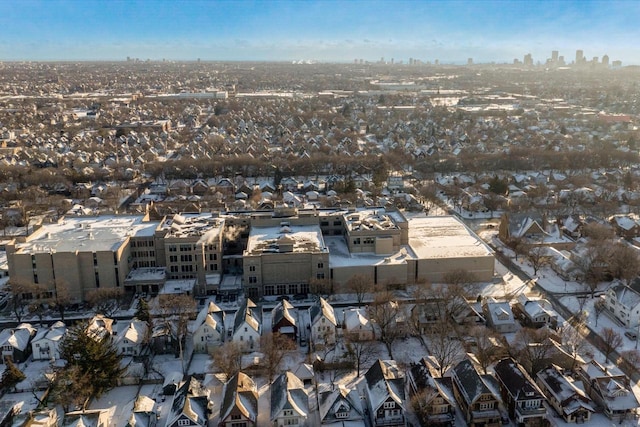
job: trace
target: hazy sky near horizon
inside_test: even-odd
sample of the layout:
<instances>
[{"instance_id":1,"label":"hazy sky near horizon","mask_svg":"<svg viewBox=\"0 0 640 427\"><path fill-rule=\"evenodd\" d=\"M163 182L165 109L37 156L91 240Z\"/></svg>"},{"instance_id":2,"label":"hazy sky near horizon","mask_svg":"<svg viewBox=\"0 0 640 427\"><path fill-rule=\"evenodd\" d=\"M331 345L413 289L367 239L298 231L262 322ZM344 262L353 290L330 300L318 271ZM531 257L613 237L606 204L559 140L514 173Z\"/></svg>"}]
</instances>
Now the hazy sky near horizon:
<instances>
[{"instance_id":1,"label":"hazy sky near horizon","mask_svg":"<svg viewBox=\"0 0 640 427\"><path fill-rule=\"evenodd\" d=\"M408 61L410 57L426 61L465 63L470 56L477 62L510 62L531 52L535 61L544 62L557 49L569 63L575 58L575 49L582 49L587 59L608 54L611 60L620 59L625 64L640 64L640 1L630 0L596 1L583 0L493 1L478 0L456 1L424 1L296 0L292 1L114 0L2 0L0 4L0 60L122 60L126 57L175 60L287 60L352 61L357 58L374 61L382 58Z\"/></svg>"}]
</instances>

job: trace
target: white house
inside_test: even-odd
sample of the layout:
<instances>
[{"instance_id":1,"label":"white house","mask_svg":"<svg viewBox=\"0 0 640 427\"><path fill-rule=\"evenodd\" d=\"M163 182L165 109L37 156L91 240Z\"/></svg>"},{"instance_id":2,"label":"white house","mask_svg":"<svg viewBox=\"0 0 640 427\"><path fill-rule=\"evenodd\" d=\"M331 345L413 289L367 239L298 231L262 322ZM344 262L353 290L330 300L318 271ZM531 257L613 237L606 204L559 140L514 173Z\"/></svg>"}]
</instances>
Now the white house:
<instances>
[{"instance_id":1,"label":"white house","mask_svg":"<svg viewBox=\"0 0 640 427\"><path fill-rule=\"evenodd\" d=\"M373 326L370 321L364 308L352 308L344 311L344 326L345 334L359 341L374 340L375 338Z\"/></svg>"},{"instance_id":2,"label":"white house","mask_svg":"<svg viewBox=\"0 0 640 427\"><path fill-rule=\"evenodd\" d=\"M259 312L255 303L247 298L239 308L235 315L232 337L233 341L239 343L245 352L259 351L261 333L262 331L262 325Z\"/></svg>"},{"instance_id":3,"label":"white house","mask_svg":"<svg viewBox=\"0 0 640 427\"><path fill-rule=\"evenodd\" d=\"M629 286L619 283L609 287L604 296L606 304L606 308L619 320L628 328L636 327L640 321L640 294Z\"/></svg>"},{"instance_id":4,"label":"white house","mask_svg":"<svg viewBox=\"0 0 640 427\"><path fill-rule=\"evenodd\" d=\"M330 391L319 392L319 405L320 421L322 426L338 427L342 427L347 425L351 422L357 425L356 423L364 423L363 411L362 406L361 399L356 390L348 389L341 384L337 387Z\"/></svg>"},{"instance_id":5,"label":"white house","mask_svg":"<svg viewBox=\"0 0 640 427\"><path fill-rule=\"evenodd\" d=\"M139 356L144 352L149 336L149 328L147 323L140 320L134 319L129 322L127 327L116 338L116 343L119 353L125 356Z\"/></svg>"},{"instance_id":6,"label":"white house","mask_svg":"<svg viewBox=\"0 0 640 427\"><path fill-rule=\"evenodd\" d=\"M309 417L309 401L307 393L304 388L303 382L292 373L288 371L280 375L271 385L271 422L274 427L281 427L293 425L305 425Z\"/></svg>"},{"instance_id":7,"label":"white house","mask_svg":"<svg viewBox=\"0 0 640 427\"><path fill-rule=\"evenodd\" d=\"M224 327L225 313L214 303L210 301L209 305L202 309L195 320L193 330L193 334L194 352L199 353L207 353L224 342L225 334L225 325Z\"/></svg>"},{"instance_id":8,"label":"white house","mask_svg":"<svg viewBox=\"0 0 640 427\"><path fill-rule=\"evenodd\" d=\"M320 299L309 308L311 339L315 346L333 345L336 341L336 331L337 323L333 307L323 298L318 298Z\"/></svg>"},{"instance_id":9,"label":"white house","mask_svg":"<svg viewBox=\"0 0 640 427\"><path fill-rule=\"evenodd\" d=\"M487 301L483 306L483 312L488 323L492 328L498 332L503 333L516 332L516 324L512 310L509 303L504 301L503 302Z\"/></svg>"},{"instance_id":10,"label":"white house","mask_svg":"<svg viewBox=\"0 0 640 427\"><path fill-rule=\"evenodd\" d=\"M66 326L63 322L59 321L51 325L48 329L43 328L38 331L31 343L32 351L32 356L34 360L57 360L60 358L59 345L67 330Z\"/></svg>"}]
</instances>

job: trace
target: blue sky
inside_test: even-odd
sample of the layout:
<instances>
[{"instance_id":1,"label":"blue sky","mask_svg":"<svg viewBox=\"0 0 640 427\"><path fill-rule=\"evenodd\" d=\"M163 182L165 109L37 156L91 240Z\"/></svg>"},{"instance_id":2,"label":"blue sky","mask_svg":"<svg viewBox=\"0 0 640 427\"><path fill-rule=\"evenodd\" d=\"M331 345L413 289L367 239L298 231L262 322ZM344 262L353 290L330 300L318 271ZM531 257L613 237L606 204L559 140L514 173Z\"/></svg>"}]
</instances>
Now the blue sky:
<instances>
[{"instance_id":1,"label":"blue sky","mask_svg":"<svg viewBox=\"0 0 640 427\"><path fill-rule=\"evenodd\" d=\"M608 54L612 60L619 59L625 64L640 64L640 1L631 0L611 1L567 0L545 1L444 1L376 1L342 0L327 1L297 0L293 1L111 0L0 0L0 60L121 60L128 56L142 59L209 60L282 60L313 59L323 61L377 60L381 58L407 61L411 57L423 60L464 63L469 56L477 62L510 62L531 52L535 61L543 61L556 49L568 60L575 58L575 49L583 49L587 58Z\"/></svg>"}]
</instances>

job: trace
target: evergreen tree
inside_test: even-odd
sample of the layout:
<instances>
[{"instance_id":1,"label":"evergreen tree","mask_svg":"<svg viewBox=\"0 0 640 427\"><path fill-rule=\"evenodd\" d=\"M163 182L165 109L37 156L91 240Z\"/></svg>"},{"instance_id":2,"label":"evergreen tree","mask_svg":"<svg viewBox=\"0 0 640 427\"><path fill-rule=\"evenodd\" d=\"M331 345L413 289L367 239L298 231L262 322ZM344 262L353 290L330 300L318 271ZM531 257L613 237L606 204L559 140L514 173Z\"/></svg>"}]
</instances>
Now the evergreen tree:
<instances>
[{"instance_id":1,"label":"evergreen tree","mask_svg":"<svg viewBox=\"0 0 640 427\"><path fill-rule=\"evenodd\" d=\"M149 306L148 302L143 298L138 299L137 309L135 315L136 318L147 323L151 323L151 318Z\"/></svg>"},{"instance_id":2,"label":"evergreen tree","mask_svg":"<svg viewBox=\"0 0 640 427\"><path fill-rule=\"evenodd\" d=\"M87 390L88 398L101 396L105 392L116 386L118 380L123 374L126 369L120 366L121 358L108 333L101 338L87 332L88 322L81 322L70 329L60 345L60 355L67 363L59 374L60 378L67 378L71 381L75 378L86 378L91 385ZM66 375L72 373L74 375Z\"/></svg>"},{"instance_id":3,"label":"evergreen tree","mask_svg":"<svg viewBox=\"0 0 640 427\"><path fill-rule=\"evenodd\" d=\"M0 381L0 388L4 390L8 390L10 389L26 378L23 372L14 364L10 358L7 358L5 361L6 365L5 370Z\"/></svg>"}]
</instances>

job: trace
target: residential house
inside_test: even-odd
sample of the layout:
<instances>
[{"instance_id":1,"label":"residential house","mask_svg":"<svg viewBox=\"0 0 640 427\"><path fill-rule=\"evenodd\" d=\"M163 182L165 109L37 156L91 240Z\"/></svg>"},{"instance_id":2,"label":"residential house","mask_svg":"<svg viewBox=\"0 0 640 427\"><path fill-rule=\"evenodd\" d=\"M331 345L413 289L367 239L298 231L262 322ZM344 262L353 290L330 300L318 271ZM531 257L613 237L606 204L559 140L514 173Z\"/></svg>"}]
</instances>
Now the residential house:
<instances>
[{"instance_id":1,"label":"residential house","mask_svg":"<svg viewBox=\"0 0 640 427\"><path fill-rule=\"evenodd\" d=\"M407 380L409 388L409 392L413 399L420 399L419 404L422 409L417 415L423 425L448 427L454 425L455 419L455 409L452 388L451 378L438 376L436 371L430 368L433 366L430 360L424 358L417 363L413 363L409 368Z\"/></svg>"},{"instance_id":2,"label":"residential house","mask_svg":"<svg viewBox=\"0 0 640 427\"><path fill-rule=\"evenodd\" d=\"M39 411L31 411L26 414L21 414L19 419L16 419L13 424L14 426L19 425L22 427L58 427L58 413L56 409L44 409ZM1 421L0 425L2 425Z\"/></svg>"},{"instance_id":3,"label":"residential house","mask_svg":"<svg viewBox=\"0 0 640 427\"><path fill-rule=\"evenodd\" d=\"M336 333L337 323L334 309L324 298L320 297L309 309L310 321L310 333L312 342L316 348L321 348L327 345L334 345L336 341Z\"/></svg>"},{"instance_id":4,"label":"residential house","mask_svg":"<svg viewBox=\"0 0 640 427\"><path fill-rule=\"evenodd\" d=\"M258 392L255 382L246 374L240 372L235 375L225 384L222 395L223 396L220 411L220 419L218 427L256 427L258 411Z\"/></svg>"},{"instance_id":5,"label":"residential house","mask_svg":"<svg viewBox=\"0 0 640 427\"><path fill-rule=\"evenodd\" d=\"M114 320L106 317L101 314L97 314L89 320L87 327L87 334L96 340L101 340L106 338L110 338L113 334L113 326Z\"/></svg>"},{"instance_id":6,"label":"residential house","mask_svg":"<svg viewBox=\"0 0 640 427\"><path fill-rule=\"evenodd\" d=\"M351 308L343 311L344 319L343 323L344 331L344 335L359 341L366 341L375 339L373 327L364 308Z\"/></svg>"},{"instance_id":7,"label":"residential house","mask_svg":"<svg viewBox=\"0 0 640 427\"><path fill-rule=\"evenodd\" d=\"M499 409L500 401L497 395L495 395L469 359L464 359L452 368L451 375L453 386L453 394L460 407L466 422L469 427L497 427L502 425L501 416Z\"/></svg>"},{"instance_id":8,"label":"residential house","mask_svg":"<svg viewBox=\"0 0 640 427\"><path fill-rule=\"evenodd\" d=\"M636 237L640 236L640 222L636 216L632 214L621 214L617 215L614 215L608 219L614 229L617 235L626 239L630 240Z\"/></svg>"},{"instance_id":9,"label":"residential house","mask_svg":"<svg viewBox=\"0 0 640 427\"><path fill-rule=\"evenodd\" d=\"M569 376L565 375L559 367L552 365L546 369L542 370L537 373L537 383L547 398L547 401L562 418L568 423L580 423L588 422L595 411L593 402L591 400L581 388L577 386L574 380Z\"/></svg>"},{"instance_id":10,"label":"residential house","mask_svg":"<svg viewBox=\"0 0 640 427\"><path fill-rule=\"evenodd\" d=\"M288 371L275 378L277 379L271 384L271 413L270 417L273 427L281 427L295 425L305 426L308 425L309 413L309 400L302 381L292 373Z\"/></svg>"},{"instance_id":11,"label":"residential house","mask_svg":"<svg viewBox=\"0 0 640 427\"><path fill-rule=\"evenodd\" d=\"M31 343L32 353L33 360L57 360L60 358L59 345L67 330L66 326L62 321L56 322L48 328L40 328L37 332Z\"/></svg>"},{"instance_id":12,"label":"residential house","mask_svg":"<svg viewBox=\"0 0 640 427\"><path fill-rule=\"evenodd\" d=\"M176 391L174 395L174 399L167 418L166 427L181 427L198 426L202 427L207 426L208 420L210 414L209 405L208 392L196 378L192 377L188 377L185 381Z\"/></svg>"},{"instance_id":13,"label":"residential house","mask_svg":"<svg viewBox=\"0 0 640 427\"><path fill-rule=\"evenodd\" d=\"M275 333L277 332L290 338L295 342L298 332L295 308L288 301L283 299L271 310L272 326L272 332Z\"/></svg>"},{"instance_id":14,"label":"residential house","mask_svg":"<svg viewBox=\"0 0 640 427\"><path fill-rule=\"evenodd\" d=\"M294 373L301 381L302 379L304 385L310 385L313 381L315 377L313 365L306 363L301 363L296 369Z\"/></svg>"},{"instance_id":15,"label":"residential house","mask_svg":"<svg viewBox=\"0 0 640 427\"><path fill-rule=\"evenodd\" d=\"M541 299L529 299L525 294L520 294L514 307L513 311L519 315L525 326L536 328L547 326L555 329L557 327L558 317L557 313L552 309L550 304L548 301Z\"/></svg>"},{"instance_id":16,"label":"residential house","mask_svg":"<svg viewBox=\"0 0 640 427\"><path fill-rule=\"evenodd\" d=\"M125 427L155 427L158 419L158 413L155 400L145 395L138 395L135 401L132 413Z\"/></svg>"},{"instance_id":17,"label":"residential house","mask_svg":"<svg viewBox=\"0 0 640 427\"><path fill-rule=\"evenodd\" d=\"M58 425L61 427L84 427L88 426L95 427L108 427L110 424L110 411L102 409L98 409L96 410L84 410L69 412L65 413L62 422Z\"/></svg>"},{"instance_id":18,"label":"residential house","mask_svg":"<svg viewBox=\"0 0 640 427\"><path fill-rule=\"evenodd\" d=\"M371 425L374 427L402 427L406 426L405 412L405 379L403 373L398 367L395 361L391 360L377 360L365 374L361 393L364 397L367 407L367 412L370 418Z\"/></svg>"},{"instance_id":19,"label":"residential house","mask_svg":"<svg viewBox=\"0 0 640 427\"><path fill-rule=\"evenodd\" d=\"M149 336L149 327L147 323L138 319L134 319L129 322L127 327L116 337L115 342L120 354L124 356L142 356L148 349L147 345Z\"/></svg>"},{"instance_id":20,"label":"residential house","mask_svg":"<svg viewBox=\"0 0 640 427\"><path fill-rule=\"evenodd\" d=\"M259 350L262 325L259 311L255 303L248 298L243 301L235 315L234 324L232 335L232 340L239 343L245 352L251 352Z\"/></svg>"},{"instance_id":21,"label":"residential house","mask_svg":"<svg viewBox=\"0 0 640 427\"><path fill-rule=\"evenodd\" d=\"M489 326L496 331L502 333L508 333L515 332L517 327L510 303L505 301L499 302L489 299L483 303L483 313Z\"/></svg>"},{"instance_id":22,"label":"residential house","mask_svg":"<svg viewBox=\"0 0 640 427\"><path fill-rule=\"evenodd\" d=\"M502 400L507 407L510 416L519 426L534 427L541 427L546 425L547 412L544 404L545 398L540 389L533 380L527 373L521 365L511 358L506 358L501 360L496 364L494 369L496 377L499 383Z\"/></svg>"},{"instance_id":23,"label":"residential house","mask_svg":"<svg viewBox=\"0 0 640 427\"><path fill-rule=\"evenodd\" d=\"M9 328L5 329L0 332L0 348L2 352L2 357L0 363L4 363L5 359L10 359L16 363L21 363L27 360L31 352L31 342L37 331L29 323L23 323L14 328Z\"/></svg>"},{"instance_id":24,"label":"residential house","mask_svg":"<svg viewBox=\"0 0 640 427\"><path fill-rule=\"evenodd\" d=\"M225 314L223 310L214 303L212 301L200 311L193 325L193 334L194 352L199 353L208 353L223 343L225 339Z\"/></svg>"},{"instance_id":25,"label":"residential house","mask_svg":"<svg viewBox=\"0 0 640 427\"><path fill-rule=\"evenodd\" d=\"M579 366L578 373L582 379L586 392L596 404L602 407L605 415L609 418L615 421L619 421L632 418L636 416L640 404L631 387L629 378L617 367L610 365L605 366L599 363L595 360L590 361L592 362Z\"/></svg>"},{"instance_id":26,"label":"residential house","mask_svg":"<svg viewBox=\"0 0 640 427\"><path fill-rule=\"evenodd\" d=\"M637 327L640 322L640 293L631 287L618 282L611 285L604 294L605 306L613 315L617 319L628 328Z\"/></svg>"},{"instance_id":27,"label":"residential house","mask_svg":"<svg viewBox=\"0 0 640 427\"><path fill-rule=\"evenodd\" d=\"M344 427L354 424L363 425L364 421L363 410L361 404L361 399L356 390L347 388L341 384L329 391L319 391L319 412L321 425L327 427Z\"/></svg>"},{"instance_id":28,"label":"residential house","mask_svg":"<svg viewBox=\"0 0 640 427\"><path fill-rule=\"evenodd\" d=\"M433 324L441 320L444 315L445 317L445 303L441 300L425 300L414 305L411 309L410 314L416 323L421 334L425 334Z\"/></svg>"}]
</instances>

